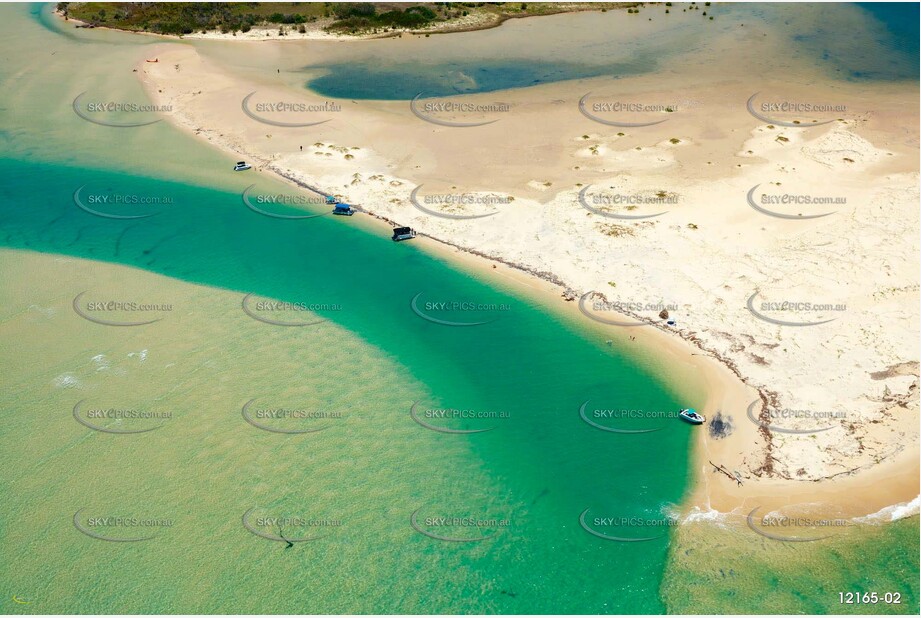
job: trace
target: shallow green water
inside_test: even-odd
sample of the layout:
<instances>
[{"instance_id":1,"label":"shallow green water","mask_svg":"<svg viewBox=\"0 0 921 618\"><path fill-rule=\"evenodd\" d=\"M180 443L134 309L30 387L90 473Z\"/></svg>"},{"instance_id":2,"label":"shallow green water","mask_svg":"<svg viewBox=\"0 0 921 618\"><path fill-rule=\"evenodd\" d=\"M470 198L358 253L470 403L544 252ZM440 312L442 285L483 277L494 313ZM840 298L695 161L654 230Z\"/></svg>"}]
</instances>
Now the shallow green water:
<instances>
[{"instance_id":1,"label":"shallow green water","mask_svg":"<svg viewBox=\"0 0 921 618\"><path fill-rule=\"evenodd\" d=\"M240 193L253 179L228 172L228 160L165 125L118 130L85 123L74 116L70 102L82 91L121 97L140 97L125 52L149 41L115 33L60 33L21 7L2 7L3 66L0 232L2 288L0 363L8 386L0 396L0 482L5 505L0 523L0 573L7 612L212 612L643 613L696 608L680 602L683 563L665 567L676 534L640 543L607 541L588 534L579 524L579 514L660 521L686 489L689 427L674 423L653 434L617 435L595 430L579 418L579 405L661 411L699 403L695 384L664 384L653 376L650 364L604 344L604 336L405 245L398 245L358 217L284 221L247 210ZM88 322L71 309L75 296L86 291L90 300L120 299L173 305L153 325L113 328ZM143 434L117 435L94 431L74 420L73 408L81 400L84 408L118 406L172 412L161 428ZM106 515L170 520L149 540L124 544L93 539L74 528L76 512L82 525ZM273 326L246 316L240 304L246 295L329 306L306 315L326 322L306 327ZM257 404L339 413L326 421L270 421L276 429L329 427L315 434L287 435L261 431L244 421L240 408L254 398ZM498 419L428 420L439 427L489 432L461 435L426 430L409 417L414 400L421 407L502 412ZM259 532L287 537L326 535L291 547L250 534L240 517L254 507L253 517L297 517L336 521L328 527L257 525ZM89 203L101 195L154 196L170 200L154 206ZM425 518L470 517L508 521L472 527L428 525ZM418 510L422 530L455 538L491 537L470 543L438 541L412 529L409 516ZM443 311L425 304L458 301L497 305L487 310ZM73 195L81 186L80 202L106 214L154 216L126 221L95 216L78 207ZM887 528L874 541L898 553L905 539ZM426 320L412 310L411 299L434 319L487 324L454 328ZM146 428L144 421L100 422L105 428ZM306 312L260 313L282 321L303 320ZM832 565L837 558L815 547L811 560ZM646 526L618 530L621 536L649 537ZM103 526L103 533L122 539L133 530ZM800 611L802 602L790 597L778 611ZM259 192L294 192L260 180ZM868 565L871 580L886 568L881 562ZM644 429L636 419L617 426ZM41 253L41 263L21 260Z\"/></svg>"},{"instance_id":2,"label":"shallow green water","mask_svg":"<svg viewBox=\"0 0 921 618\"><path fill-rule=\"evenodd\" d=\"M783 613L832 614L919 614L918 555L919 551L918 516L885 525L862 526L814 543L794 543L780 542L753 534L745 525L717 525L702 523L685 526L673 541L662 589L663 597L670 611L676 613L716 613L776 614ZM840 593L876 594L876 600L868 605L842 602Z\"/></svg>"},{"instance_id":3,"label":"shallow green water","mask_svg":"<svg viewBox=\"0 0 921 618\"><path fill-rule=\"evenodd\" d=\"M152 573L141 591L120 586L121 580L96 584L131 611L165 611L160 586L175 586L178 611L318 611L660 611L656 590L667 546L664 539L642 544L611 543L591 537L577 525L579 513L587 507L607 516L662 518L665 505L680 500L686 481L688 427L674 423L667 430L643 436L614 436L589 427L577 415L583 401L653 410L673 410L680 402L609 347L595 344L526 302L451 269L408 246L362 232L329 217L294 223L261 217L243 207L239 195L120 175L6 160L0 163L0 173L17 181L3 187L3 246L131 265L188 281L241 292L231 302L194 304L152 292L139 301L175 304L161 325L175 335L203 322L210 333L187 353L217 361L224 354L260 345L260 333L291 328L249 323L238 307L244 291L269 298L342 307L316 313L334 324L266 335L280 341L296 336L299 348L282 347L267 367L232 364L212 378L233 383L234 388L183 380L184 387L160 402L183 411L165 430L137 436L134 442L154 451L141 469L124 442L98 440L70 418L71 400L46 378L37 384L25 374L20 389L5 394L6 422L17 428L4 434L3 453L22 465L3 474L10 485L57 477L53 488L40 484L17 500L6 538L25 541L36 509L51 517L44 532L55 539L38 557L29 543L10 546L7 577L24 589L22 562L54 566L111 554L126 562L120 571ZM321 541L283 553L280 547L239 537L241 508L221 509L241 498L241 487L257 484L277 496L279 508L306 509L295 494L316 482L315 471L300 459L321 445L325 465L345 472L320 481L337 515L350 522L332 543L355 545L351 561ZM324 385L326 406L349 415L349 432L292 445L269 442L263 455L272 465L249 466L235 460L232 444L253 432L237 418L226 418L251 392L266 397L305 379ZM182 522L140 550L92 541L77 534L67 516L83 507L74 494L91 487L99 509L141 485L144 505ZM269 575L296 551L313 554L322 547L337 568L362 573L370 555L392 556L374 588L379 593L361 601L346 593L318 596ZM243 606L215 598L204 604L183 587L195 574L151 572L193 549L218 572L252 558L261 562L246 567L259 586ZM436 515L491 515L511 519L512 527L475 547L414 537L407 520L411 512L424 505ZM154 217L126 222L93 216L74 206L71 193L83 185L127 193L174 196L175 203ZM491 432L469 436L437 434L412 423L408 408L417 399L422 405L505 412ZM419 293L434 301L476 301L508 306L500 312L428 313L454 321L496 320L477 327L450 327L426 321L411 310L410 300ZM71 297L57 306L74 330L63 342L73 362L107 353L92 334L106 328L67 314L68 302L85 288L60 281L62 295ZM40 587L51 611L117 609L99 598L64 599L58 578ZM353 361L341 348L357 337L386 358L386 370L359 354ZM143 384L119 378L120 388L142 389L159 401L171 383ZM389 581L416 581L417 591L402 601L392 597ZM90 287L92 299L125 298L121 289ZM483 421L430 421L454 428L485 428ZM487 581L513 591L516 597L480 593ZM610 573L627 569L634 575L619 585L610 582ZM36 450L30 435L42 428L44 447ZM17 312L35 301L27 296L14 297ZM366 375L383 372L394 377L366 384ZM436 585L454 587L454 592L428 596ZM129 465L128 476L98 471ZM194 504L201 500L215 507L202 514ZM573 578L586 582L577 592L569 588ZM427 560L456 564L449 571ZM175 469L175 460L190 462L188 469ZM367 387L356 395L354 381Z\"/></svg>"},{"instance_id":4,"label":"shallow green water","mask_svg":"<svg viewBox=\"0 0 921 618\"><path fill-rule=\"evenodd\" d=\"M685 491L689 428L676 422L652 435L620 436L593 429L579 418L580 404L668 411L680 405L679 396L603 341L535 305L446 265L353 219L279 220L253 213L240 200L245 181L228 170L226 161L163 125L119 130L85 123L68 110L74 95L85 90L130 89L94 64L110 52L36 28L29 36L49 38L62 55L79 58L52 74L74 74L56 84L33 72L3 110L14 157L0 159L2 247L62 257L35 272L42 284L29 285L9 253L3 270L19 284L4 291L3 366L13 387L2 395L4 516L0 578L26 605L3 604L11 612L662 612L658 590L668 539L625 544L598 539L579 527L579 513L660 520ZM323 432L293 436L263 432L245 423L240 408L251 398L264 405L337 412ZM86 290L88 301L114 299L171 305L153 325L123 328L93 324L70 309L75 297ZM86 409L114 406L171 411L161 428L139 435L96 433L73 419L78 402ZM248 533L240 519L252 507L255 516L336 520L321 540L286 546ZM309 327L273 326L247 317L240 305L247 292L269 299L328 306L309 315L327 322ZM424 428L410 418L410 406L418 399L420 407L502 412L493 421L429 419L430 424L456 429L494 428L479 434L444 434ZM79 533L79 524L113 538L138 537L135 528L95 526L92 518L112 515L160 520L154 539L111 543ZM171 166L218 169L233 191L159 180ZM71 256L138 268L206 288L137 282L141 277L68 261ZM99 202L101 195L157 197L164 203L140 206ZM414 531L409 516L418 510L422 530L453 538L490 537L476 542L444 542ZM494 519L475 528L426 521L440 516ZM459 312L425 304L444 302L488 303L497 307ZM312 536L313 528L258 526L268 535ZM42 91L34 106L52 108L38 129L35 112L15 104ZM436 319L487 324L456 328L427 320L412 310L410 301L419 294L417 308ZM99 420L104 428L143 429L144 422ZM305 312L262 313L271 320L301 320ZM154 216L126 220L95 216L75 203L104 214ZM291 190L264 181L262 193ZM135 315L117 312L102 319L129 320ZM11 81L20 68L6 67L4 77ZM290 419L277 427L302 427Z\"/></svg>"}]
</instances>

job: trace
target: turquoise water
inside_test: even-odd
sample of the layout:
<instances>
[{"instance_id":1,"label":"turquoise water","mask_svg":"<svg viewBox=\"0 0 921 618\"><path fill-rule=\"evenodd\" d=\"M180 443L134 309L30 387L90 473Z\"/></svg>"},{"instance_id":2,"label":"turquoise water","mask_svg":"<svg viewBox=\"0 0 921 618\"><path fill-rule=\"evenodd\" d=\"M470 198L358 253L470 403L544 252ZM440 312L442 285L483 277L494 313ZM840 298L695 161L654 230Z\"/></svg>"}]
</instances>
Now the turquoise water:
<instances>
[{"instance_id":1,"label":"turquoise water","mask_svg":"<svg viewBox=\"0 0 921 618\"><path fill-rule=\"evenodd\" d=\"M667 411L680 405L674 395L610 347L594 342L534 305L432 259L410 245L395 245L386 237L357 230L338 219L320 218L297 223L264 218L244 208L238 194L126 175L23 161L1 160L0 173L14 182L4 183L0 216L3 247L87 258L141 268L186 281L293 302L334 304L342 309L316 312L387 354L437 398L436 405L506 411L495 431L473 436L424 435L437 444L453 439L468 442L473 461L451 456L427 465L482 468L499 489L501 502L513 505L514 530L501 541L502 552L475 555L475 567L516 594L504 609L531 612L654 612L663 610L657 591L667 549L666 539L639 544L609 542L591 537L578 526L578 514L590 506L596 513L660 519L685 491L689 427L678 423L646 436L614 436L588 427L578 416L579 405L588 399L600 405ZM89 215L75 206L71 194L81 185L89 191L173 196L173 202L154 217L123 222ZM498 303L509 307L492 323L470 328L448 327L423 320L410 309L410 300L422 291L427 299ZM380 431L409 422L408 409L421 392L409 383L393 383L387 396L403 402L382 410ZM417 607L390 603L385 595L366 604L341 606L339 599L318 599L300 610L321 611L334 606L357 611L414 611ZM349 512L367 508L388 512L392 504L366 503L365 490L343 478L340 498ZM434 501L454 488L426 484L427 470L393 468L394 480L407 475L418 480L419 502ZM489 610L494 598L469 598L462 604L451 596L431 600L430 611ZM293 379L299 373L340 375L346 360L336 356L332 366L290 367ZM220 321L237 309L233 306L187 308ZM177 610L227 611L235 608L220 603L206 607L181 600ZM294 608L279 590L273 590L273 610L294 612ZM356 381L373 369L359 359L346 368ZM470 321L495 315L448 312L439 318ZM83 539L75 537L54 553L79 554ZM383 522L389 531L405 528L408 512ZM378 574L382 588L411 574L398 572ZM380 547L371 539L368 551L416 552L411 546ZM393 442L381 456L389 460L411 446ZM206 490L218 496L235 488L213 480ZM297 461L278 461L277 470L283 477L298 466ZM461 429L483 427L482 422L444 422L445 426ZM26 394L3 408L11 415L31 398ZM349 402L353 412L375 406L376 399ZM115 609L101 599L80 607L100 611ZM136 604L118 606L126 611L147 611L143 596ZM439 551L470 557L470 550L448 546ZM186 496L175 486L176 500L188 499L196 490L188 484ZM223 549L215 542L211 560L219 566ZM347 568L364 571L361 552ZM218 393L199 393L190 402L211 400ZM93 465L59 456L73 468ZM196 541L208 548L215 540L203 535ZM206 445L190 440L185 447L197 450ZM629 579L610 577L619 571L632 573ZM159 545L145 548L155 560ZM233 345L236 333L229 329L227 345ZM452 574L432 573L431 577L453 579ZM569 589L576 578L582 583L577 591ZM68 530L67 519L52 524ZM342 458L356 457L346 446ZM20 560L45 560L33 554Z\"/></svg>"},{"instance_id":2,"label":"turquoise water","mask_svg":"<svg viewBox=\"0 0 921 618\"><path fill-rule=\"evenodd\" d=\"M162 124L126 132L83 124L68 109L74 95L100 83L109 87L130 81L130 60L108 69L120 45L149 44L149 40L100 32L103 42L43 26L22 7L2 8L7 62L0 70L5 88L0 105L6 156L0 159L0 247L0 265L6 281L0 336L4 372L11 386L0 399L0 477L5 515L0 526L0 577L7 589L3 609L10 612L167 612L652 613L665 611L661 587L675 533L643 543L618 543L593 537L579 526L579 513L660 521L686 491L690 427L676 422L655 433L627 436L594 430L579 418L579 405L661 411L699 403L695 384L664 384L643 361L604 343L604 336L525 297L427 255L411 243L393 244L382 229L354 217L282 221L247 210L239 192L249 181L229 172L227 159ZM85 381L88 394L133 391L139 397L159 397L178 411L173 424L136 442L106 440L72 421L73 393L52 382L65 369ZM174 285L149 283L151 299L179 306L156 330L124 332L80 321L69 306L80 291L112 295L111 264L128 280L148 281L148 272L168 276ZM350 414L345 428L291 441L260 435L240 420L239 404L255 394L308 397ZM99 510L114 504L177 519L162 542L110 544L87 539L74 529L70 517L88 503ZM254 504L289 514L306 511L345 520L341 534L290 549L250 536L240 526L240 513ZM470 545L441 542L414 533L407 520L416 507L426 515L464 515L508 518L510 525L488 540ZM314 330L259 325L242 314L240 301L248 293L279 300L336 306L314 312L328 323ZM462 430L496 427L485 434L449 435L422 429L408 415L414 400L424 407L454 407L506 412L494 422L446 420L443 427ZM152 356L174 361L119 377L81 368L102 351L110 356L150 344ZM82 186L82 195L168 196L167 205L96 207L111 214L154 214L144 219L118 220L94 216L76 206L73 193ZM427 311L437 319L488 324L453 328L422 319L409 304L419 294L418 303L465 301L502 307L469 311ZM24 275L16 267L19 252L48 260ZM83 258L72 280L61 273L71 258ZM291 188L260 181L259 191L292 193ZM683 572L677 569L667 591L680 595ZM54 319L37 317L36 304L58 311ZM56 291L52 300L36 300L43 285ZM645 429L645 422L610 423L624 429ZM14 593L31 600L27 607L10 603ZM815 548L815 561L835 561ZM274 207L278 215L303 212Z\"/></svg>"},{"instance_id":3,"label":"turquoise water","mask_svg":"<svg viewBox=\"0 0 921 618\"><path fill-rule=\"evenodd\" d=\"M393 244L385 230L357 217L287 221L261 216L244 207L240 192L252 180L263 193L293 193L292 188L230 173L228 159L162 123L137 129L112 129L83 122L69 109L73 97L85 90L130 99L140 97L127 51L150 40L102 32L58 35L20 7L2 8L14 56L0 70L6 93L0 107L7 155L0 160L0 247L46 257L23 274L9 251L0 263L8 281L0 330L3 368L12 385L0 402L1 485L5 498L0 580L31 605L3 604L8 612L527 613L662 612L659 590L669 539L619 544L593 537L579 526L579 513L661 520L686 491L690 427L676 422L654 434L623 437L593 429L579 418L580 405L672 411L695 385L671 388L591 331L520 296L434 259L412 243ZM75 422L70 411L79 397L158 403L176 411L169 425L130 441L108 440ZM347 414L344 427L288 441L261 434L240 419L240 405L256 395L268 403L309 401ZM70 306L77 293L118 297L135 281L143 282L150 302L174 303L177 309L156 325L126 331L91 324L75 316ZM254 505L278 515L315 514L343 519L342 532L289 550L246 533L239 516ZM160 541L111 545L77 533L71 519L84 506L89 514L154 515L176 520ZM497 536L471 545L427 539L409 526L410 513L419 508L423 516L467 516L508 519L508 528L483 530ZM314 312L328 323L300 330L260 324L242 314L241 299L246 295L335 307ZM452 435L427 430L410 419L410 406L418 399L421 407L502 411L486 434ZM490 322L475 327L448 327L419 317L409 303L419 294L418 303L482 302L502 309L429 312L437 320ZM133 195L169 198L157 205L90 204L90 196ZM80 188L83 203L108 214L153 216L128 221L95 216L75 205L74 194ZM484 429L483 420L432 421L452 430ZM145 273L156 273L190 285L151 283ZM97 371L100 354L113 363L113 371ZM461 526L442 533L461 537L472 533ZM74 390L62 387L62 377L81 382ZM140 349L149 350L147 365L135 361Z\"/></svg>"}]
</instances>

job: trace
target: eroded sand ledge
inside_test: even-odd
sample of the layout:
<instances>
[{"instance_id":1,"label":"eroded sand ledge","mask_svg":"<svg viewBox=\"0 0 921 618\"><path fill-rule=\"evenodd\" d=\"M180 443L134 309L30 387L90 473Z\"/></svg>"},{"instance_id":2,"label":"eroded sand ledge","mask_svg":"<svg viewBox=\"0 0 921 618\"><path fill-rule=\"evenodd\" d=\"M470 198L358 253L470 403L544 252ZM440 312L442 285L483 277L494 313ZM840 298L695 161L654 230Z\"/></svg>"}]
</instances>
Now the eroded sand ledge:
<instances>
[{"instance_id":1,"label":"eroded sand ledge","mask_svg":"<svg viewBox=\"0 0 921 618\"><path fill-rule=\"evenodd\" d=\"M583 92L611 90L603 79L557 84L466 98L487 104L500 98L516 111L492 126L468 130L435 126L413 117L405 102L341 101L343 112L309 132L266 126L244 116L239 102L254 90L266 99L321 104L325 99L266 79L235 75L186 44L157 46L158 64L139 62L138 73L155 103L172 105L171 122L294 183L336 194L383 220L408 225L445 244L537 276L561 288L569 300L595 290L609 300L672 304L677 325L611 329L611 338L635 337L655 346L707 383L709 432L698 432L699 481L687 507L696 511L740 512L753 505L778 508L793 504L822 503L838 514L861 516L917 497L918 451L919 212L917 120L915 91L835 83L799 90L814 100L847 100L848 111L829 124L807 128L775 126L752 117L744 107L753 87L740 79L700 85L674 77L667 92L657 77L617 79L618 96L681 102L676 120L640 130L608 127L574 113ZM588 184L626 194L663 191L677 199L664 216L640 221L607 220L580 207L579 192ZM408 194L421 183L432 192L470 192L515 197L492 218L462 221L433 218L412 207ZM846 198L828 218L788 220L766 216L748 205L745 194L758 184L765 190ZM745 304L758 291L761 301L806 301L845 305L847 310L782 319L832 321L815 327L790 327L755 318ZM751 403L757 419L768 423L765 407L834 414L829 429L817 432L815 418L784 420L784 428L805 433L770 431L747 418ZM714 471L708 461L720 464L742 480L742 484ZM487 213L491 207L459 206L453 214ZM654 322L657 312L624 312ZM804 215L824 209L810 204Z\"/></svg>"}]
</instances>

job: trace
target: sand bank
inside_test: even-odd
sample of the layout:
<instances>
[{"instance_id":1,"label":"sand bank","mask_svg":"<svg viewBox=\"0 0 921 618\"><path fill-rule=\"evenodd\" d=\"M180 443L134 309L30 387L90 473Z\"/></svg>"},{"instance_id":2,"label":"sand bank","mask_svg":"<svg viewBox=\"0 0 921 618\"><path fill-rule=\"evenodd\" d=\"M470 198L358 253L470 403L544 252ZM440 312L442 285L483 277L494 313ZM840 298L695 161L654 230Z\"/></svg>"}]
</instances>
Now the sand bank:
<instances>
[{"instance_id":1,"label":"sand bank","mask_svg":"<svg viewBox=\"0 0 921 618\"><path fill-rule=\"evenodd\" d=\"M487 126L460 128L422 121L404 101L335 101L335 111L324 98L291 86L291 76L232 71L193 47L165 43L157 52L159 64L138 63L139 75L155 102L173 105L169 120L265 171L335 194L384 220L412 226L431 238L503 264L495 270L509 276L515 268L553 283L553 296L572 300L592 292L618 306L595 316L605 320L640 319L649 325L637 327L602 326L582 315L586 323L626 342L631 336L683 364L708 386L707 425L698 434L699 483L687 506L728 513L756 503L775 507L819 500L857 517L915 498L918 492L918 131L913 88L823 81L795 85L754 75L748 61L766 50L754 47L706 80L674 69L650 76L587 80L464 97L465 101L488 106L500 100L509 110ZM653 118L667 122L640 128L611 127L579 113L580 98L591 91L593 96L667 103L674 108ZM830 102L847 108L789 125L756 118L744 105L758 91L766 97ZM240 103L252 92L259 101L285 101L333 111L309 116L325 123L298 129L274 126L246 116ZM498 214L463 220L434 217L413 206L411 195L420 186L419 195L465 195L491 199L428 208L455 215ZM715 42L706 62L740 38L758 36L754 29ZM283 54L269 43L258 46L269 64ZM585 201L596 195L633 199L625 203ZM667 307L674 326L659 320L659 306ZM771 202L785 195L813 202ZM661 213L639 220L610 218ZM730 473L711 473L710 460ZM650 119L638 113L621 120ZM763 210L801 218L778 218Z\"/></svg>"}]
</instances>

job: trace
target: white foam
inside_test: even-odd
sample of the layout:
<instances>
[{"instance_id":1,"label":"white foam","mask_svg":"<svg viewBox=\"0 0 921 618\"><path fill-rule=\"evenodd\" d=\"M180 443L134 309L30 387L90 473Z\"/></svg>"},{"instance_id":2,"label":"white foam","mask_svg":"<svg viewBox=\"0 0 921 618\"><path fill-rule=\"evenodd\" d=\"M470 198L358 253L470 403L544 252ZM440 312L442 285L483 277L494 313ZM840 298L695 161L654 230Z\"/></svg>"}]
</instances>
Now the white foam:
<instances>
[{"instance_id":1,"label":"white foam","mask_svg":"<svg viewBox=\"0 0 921 618\"><path fill-rule=\"evenodd\" d=\"M53 317L56 313L55 307L50 307L46 308L35 304L31 304L28 309L31 311L35 311L46 317Z\"/></svg>"},{"instance_id":2,"label":"white foam","mask_svg":"<svg viewBox=\"0 0 921 618\"><path fill-rule=\"evenodd\" d=\"M721 524L726 522L731 513L723 513L711 508L704 510L699 507L695 506L689 512L682 521L683 524L692 523L705 522Z\"/></svg>"},{"instance_id":3,"label":"white foam","mask_svg":"<svg viewBox=\"0 0 921 618\"><path fill-rule=\"evenodd\" d=\"M70 374L63 374L54 378L53 383L56 388L74 388L80 386L80 382L74 375Z\"/></svg>"},{"instance_id":4,"label":"white foam","mask_svg":"<svg viewBox=\"0 0 921 618\"><path fill-rule=\"evenodd\" d=\"M873 524L891 522L908 517L918 515L921 508L921 495L909 502L887 506L872 514L854 519L855 522Z\"/></svg>"},{"instance_id":5,"label":"white foam","mask_svg":"<svg viewBox=\"0 0 921 618\"><path fill-rule=\"evenodd\" d=\"M146 360L148 353L148 349L144 349L138 352L131 352L127 354L128 358L138 357L140 363Z\"/></svg>"},{"instance_id":6,"label":"white foam","mask_svg":"<svg viewBox=\"0 0 921 618\"><path fill-rule=\"evenodd\" d=\"M661 507L660 512L662 515L669 519L676 520L680 520L680 512L677 505L669 503L670 504L665 504Z\"/></svg>"},{"instance_id":7,"label":"white foam","mask_svg":"<svg viewBox=\"0 0 921 618\"><path fill-rule=\"evenodd\" d=\"M98 354L91 359L97 366L96 371L104 371L109 369L110 364L107 358L104 354Z\"/></svg>"}]
</instances>

